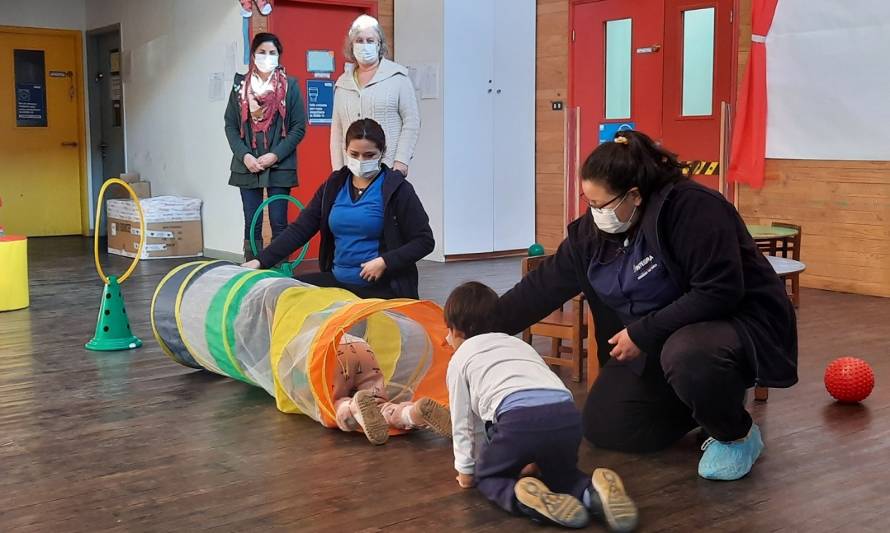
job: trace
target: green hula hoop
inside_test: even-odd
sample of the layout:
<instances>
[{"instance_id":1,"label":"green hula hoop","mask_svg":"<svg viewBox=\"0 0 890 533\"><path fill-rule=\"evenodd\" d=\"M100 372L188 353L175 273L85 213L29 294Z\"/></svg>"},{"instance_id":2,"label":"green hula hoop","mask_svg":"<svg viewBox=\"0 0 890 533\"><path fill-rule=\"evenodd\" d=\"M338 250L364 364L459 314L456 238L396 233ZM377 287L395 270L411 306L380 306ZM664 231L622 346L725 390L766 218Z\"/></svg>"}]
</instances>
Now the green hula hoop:
<instances>
[{"instance_id":1,"label":"green hula hoop","mask_svg":"<svg viewBox=\"0 0 890 533\"><path fill-rule=\"evenodd\" d=\"M273 195L262 202L257 209L252 219L249 230L251 250L255 257L259 252L256 244L254 231L257 223L262 212L265 207L272 202L278 200L287 200L296 206L301 211L305 209L301 202L295 198L289 195ZM302 247L297 258L291 262L284 261L278 266L270 269L281 273L291 278L294 268L303 261L309 249L309 242Z\"/></svg>"}]
</instances>

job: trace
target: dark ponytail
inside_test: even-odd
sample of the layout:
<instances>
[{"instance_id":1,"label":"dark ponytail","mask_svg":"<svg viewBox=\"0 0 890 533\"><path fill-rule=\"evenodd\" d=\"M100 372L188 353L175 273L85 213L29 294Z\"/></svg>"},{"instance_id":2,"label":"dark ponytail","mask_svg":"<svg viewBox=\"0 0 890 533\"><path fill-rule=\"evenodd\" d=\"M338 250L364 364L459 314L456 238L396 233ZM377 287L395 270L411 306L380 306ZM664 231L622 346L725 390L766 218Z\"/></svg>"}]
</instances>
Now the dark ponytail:
<instances>
[{"instance_id":1,"label":"dark ponytail","mask_svg":"<svg viewBox=\"0 0 890 533\"><path fill-rule=\"evenodd\" d=\"M660 147L647 135L639 131L625 130L616 133L614 142L607 142L600 145L588 156L581 168L581 180L600 182L613 192L619 195L637 186L644 201L653 193L669 183L676 183L687 179L683 171L684 167L678 160L676 155Z\"/></svg>"}]
</instances>

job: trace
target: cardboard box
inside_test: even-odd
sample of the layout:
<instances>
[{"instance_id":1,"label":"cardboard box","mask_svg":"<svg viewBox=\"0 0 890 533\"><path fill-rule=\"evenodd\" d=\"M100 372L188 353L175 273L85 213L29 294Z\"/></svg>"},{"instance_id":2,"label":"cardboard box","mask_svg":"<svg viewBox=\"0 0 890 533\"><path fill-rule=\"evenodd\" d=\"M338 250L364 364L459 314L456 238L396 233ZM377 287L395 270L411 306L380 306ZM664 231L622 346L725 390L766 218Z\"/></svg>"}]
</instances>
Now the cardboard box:
<instances>
[{"instance_id":1,"label":"cardboard box","mask_svg":"<svg viewBox=\"0 0 890 533\"><path fill-rule=\"evenodd\" d=\"M145 218L147 229L145 245L141 259L194 257L203 255L203 243L201 213L201 201L196 199L162 196L144 200L140 202ZM107 221L108 253L130 257L135 257L139 245L140 233L138 215L132 200L109 200L107 204Z\"/></svg>"},{"instance_id":2,"label":"cardboard box","mask_svg":"<svg viewBox=\"0 0 890 533\"><path fill-rule=\"evenodd\" d=\"M141 181L140 173L123 173L118 177L123 181L129 183L133 183Z\"/></svg>"},{"instance_id":3,"label":"cardboard box","mask_svg":"<svg viewBox=\"0 0 890 533\"><path fill-rule=\"evenodd\" d=\"M149 181L137 181L128 183L128 184L134 191L139 199L151 198L151 186ZM110 199L130 198L129 193L122 187L118 185L114 185L106 190L106 197Z\"/></svg>"},{"instance_id":4,"label":"cardboard box","mask_svg":"<svg viewBox=\"0 0 890 533\"><path fill-rule=\"evenodd\" d=\"M147 231L146 240L141 259L172 258L203 256L203 248L202 229L200 221L182 221L177 222L149 223ZM108 217L108 253L130 257L135 257L140 240L138 222L126 221Z\"/></svg>"}]
</instances>

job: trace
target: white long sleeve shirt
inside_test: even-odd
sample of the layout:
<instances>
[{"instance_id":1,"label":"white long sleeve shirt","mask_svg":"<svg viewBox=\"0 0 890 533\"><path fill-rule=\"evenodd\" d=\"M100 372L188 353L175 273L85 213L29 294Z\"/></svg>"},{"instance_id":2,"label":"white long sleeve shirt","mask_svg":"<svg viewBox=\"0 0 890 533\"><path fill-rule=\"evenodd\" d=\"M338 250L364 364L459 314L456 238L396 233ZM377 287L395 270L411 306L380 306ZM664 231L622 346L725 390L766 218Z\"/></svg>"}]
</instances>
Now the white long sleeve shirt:
<instances>
[{"instance_id":1,"label":"white long sleeve shirt","mask_svg":"<svg viewBox=\"0 0 890 533\"><path fill-rule=\"evenodd\" d=\"M466 340L454 354L449 364L446 376L452 420L453 446L456 470L463 474L474 474L478 435L484 434L484 423L494 421L497 410L504 398L515 392L526 390L556 390L569 392L559 377L546 365L541 357L531 346L519 339L500 333L491 333L476 336Z\"/></svg>"}]
</instances>

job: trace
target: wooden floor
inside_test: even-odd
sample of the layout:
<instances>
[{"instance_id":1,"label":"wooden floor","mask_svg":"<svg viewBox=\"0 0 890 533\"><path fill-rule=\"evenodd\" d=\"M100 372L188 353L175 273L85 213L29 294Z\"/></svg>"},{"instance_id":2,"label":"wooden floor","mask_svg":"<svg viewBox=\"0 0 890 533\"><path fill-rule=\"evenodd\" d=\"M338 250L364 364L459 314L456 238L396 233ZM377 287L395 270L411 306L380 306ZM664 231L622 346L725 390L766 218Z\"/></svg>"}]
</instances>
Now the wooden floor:
<instances>
[{"instance_id":1,"label":"wooden floor","mask_svg":"<svg viewBox=\"0 0 890 533\"><path fill-rule=\"evenodd\" d=\"M306 417L280 414L266 392L236 381L180 367L163 355L150 333L148 306L155 284L178 261L145 261L123 288L134 332L146 342L141 350L96 354L81 347L93 334L101 287L93 270L89 242L76 237L31 240L31 308L0 315L0 531L85 532L112 530L173 532L201 530L248 531L538 531L540 527L493 508L474 491L462 491L455 485L450 442L424 435L395 438L383 447L371 447L361 436L325 429ZM790 390L773 390L768 404L752 406L765 435L765 454L748 478L734 483L711 483L696 476L699 453L694 433L667 452L644 456L602 452L582 445L582 467L608 466L619 471L642 510L642 531L859 531L890 532L890 300L804 290L800 313L801 383ZM514 260L422 266L422 295L440 301L461 280L478 278L503 291L518 278L519 262ZM879 379L873 395L861 407L832 404L821 383L823 367L831 358L847 354L863 357L872 363ZM119 270L127 261L113 257L107 261Z\"/></svg>"}]
</instances>

